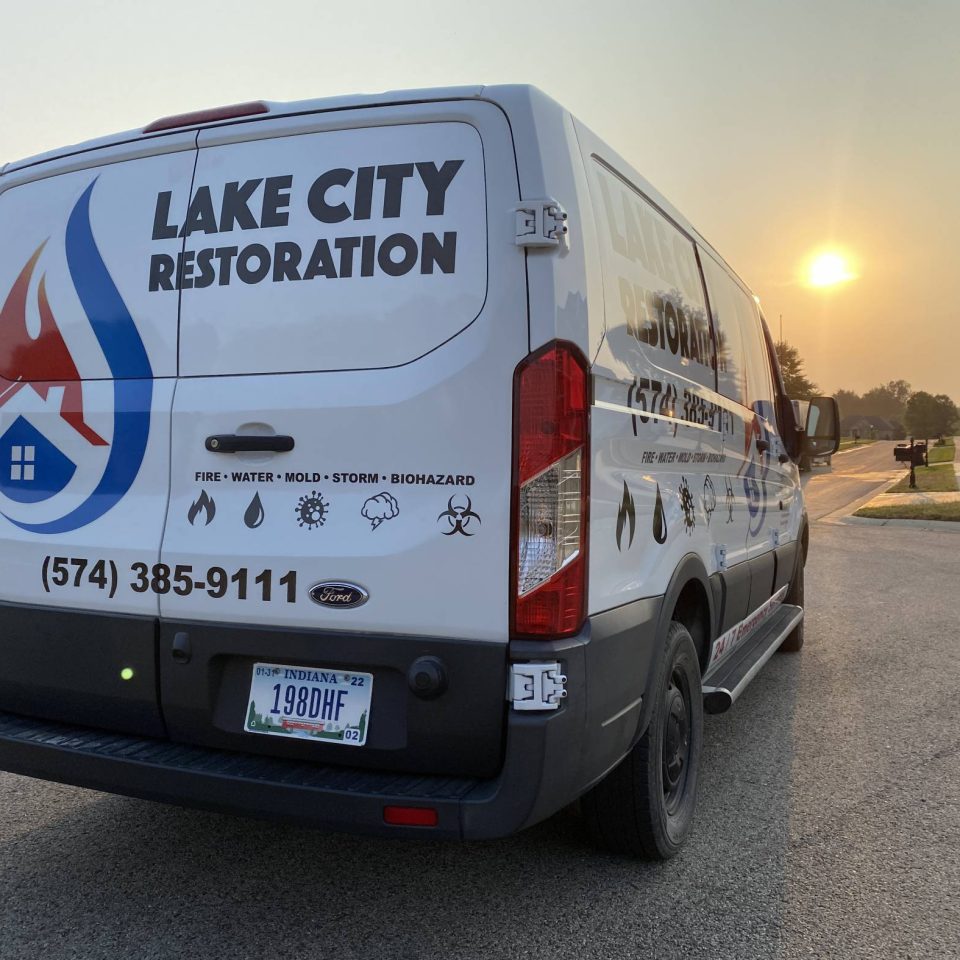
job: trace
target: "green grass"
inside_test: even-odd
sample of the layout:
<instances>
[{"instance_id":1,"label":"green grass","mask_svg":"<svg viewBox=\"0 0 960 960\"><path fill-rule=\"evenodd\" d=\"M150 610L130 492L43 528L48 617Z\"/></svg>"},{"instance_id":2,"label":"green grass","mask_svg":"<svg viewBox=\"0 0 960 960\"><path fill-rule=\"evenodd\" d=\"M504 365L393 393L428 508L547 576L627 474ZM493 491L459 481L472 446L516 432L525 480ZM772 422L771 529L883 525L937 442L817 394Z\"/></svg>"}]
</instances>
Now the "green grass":
<instances>
[{"instance_id":1,"label":"green grass","mask_svg":"<svg viewBox=\"0 0 960 960\"><path fill-rule=\"evenodd\" d=\"M839 450L843 450L858 446L865 446L876 442L875 440L862 438L858 440L855 440L851 437L842 437L840 443Z\"/></svg>"},{"instance_id":2,"label":"green grass","mask_svg":"<svg viewBox=\"0 0 960 960\"><path fill-rule=\"evenodd\" d=\"M916 492L946 492L958 490L954 466L951 462L938 464L928 467L915 467ZM909 473L907 469L903 478L888 490L889 493L907 493L912 491L909 485Z\"/></svg>"},{"instance_id":3,"label":"green grass","mask_svg":"<svg viewBox=\"0 0 960 960\"><path fill-rule=\"evenodd\" d=\"M855 512L855 516L877 519L910 519L960 522L960 502L950 502L952 503L902 505L898 506L864 507Z\"/></svg>"},{"instance_id":4,"label":"green grass","mask_svg":"<svg viewBox=\"0 0 960 960\"><path fill-rule=\"evenodd\" d=\"M943 446L938 446L931 444L928 449L928 459L931 464L949 462L953 462L955 458L955 448L954 441L950 440Z\"/></svg>"}]
</instances>

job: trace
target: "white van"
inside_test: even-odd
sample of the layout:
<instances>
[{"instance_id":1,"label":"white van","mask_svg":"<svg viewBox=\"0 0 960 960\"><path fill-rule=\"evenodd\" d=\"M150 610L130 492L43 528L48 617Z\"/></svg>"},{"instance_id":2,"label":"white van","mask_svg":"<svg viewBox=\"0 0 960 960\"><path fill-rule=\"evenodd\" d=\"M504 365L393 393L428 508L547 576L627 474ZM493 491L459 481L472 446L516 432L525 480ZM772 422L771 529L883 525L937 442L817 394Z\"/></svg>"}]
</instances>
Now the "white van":
<instances>
[{"instance_id":1,"label":"white van","mask_svg":"<svg viewBox=\"0 0 960 960\"><path fill-rule=\"evenodd\" d=\"M670 857L691 830L704 711L726 710L776 648L800 648L807 527L796 462L809 439L797 428L756 299L711 246L633 167L544 94L526 85L443 89L283 104L260 102L169 118L141 129L2 167L0 185L0 769L134 796L388 835L482 839L518 831L580 798L589 828L603 846L649 857ZM838 443L835 402L816 399L819 451Z\"/></svg>"}]
</instances>

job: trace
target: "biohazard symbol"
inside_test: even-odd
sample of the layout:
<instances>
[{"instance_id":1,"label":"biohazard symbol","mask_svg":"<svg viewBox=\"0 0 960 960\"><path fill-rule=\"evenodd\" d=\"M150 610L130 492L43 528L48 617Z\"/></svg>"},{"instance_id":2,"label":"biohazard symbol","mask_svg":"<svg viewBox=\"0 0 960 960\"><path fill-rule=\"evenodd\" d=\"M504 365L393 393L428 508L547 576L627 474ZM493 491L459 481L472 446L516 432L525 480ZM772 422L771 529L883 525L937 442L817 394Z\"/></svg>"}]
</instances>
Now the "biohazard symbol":
<instances>
[{"instance_id":1,"label":"biohazard symbol","mask_svg":"<svg viewBox=\"0 0 960 960\"><path fill-rule=\"evenodd\" d=\"M482 523L481 517L473 511L471 499L465 495L466 506L454 506L455 495L448 499L448 509L437 516L438 523L444 518L451 529L442 531L444 535L449 536L457 533L467 536L475 535L466 531L472 520Z\"/></svg>"}]
</instances>

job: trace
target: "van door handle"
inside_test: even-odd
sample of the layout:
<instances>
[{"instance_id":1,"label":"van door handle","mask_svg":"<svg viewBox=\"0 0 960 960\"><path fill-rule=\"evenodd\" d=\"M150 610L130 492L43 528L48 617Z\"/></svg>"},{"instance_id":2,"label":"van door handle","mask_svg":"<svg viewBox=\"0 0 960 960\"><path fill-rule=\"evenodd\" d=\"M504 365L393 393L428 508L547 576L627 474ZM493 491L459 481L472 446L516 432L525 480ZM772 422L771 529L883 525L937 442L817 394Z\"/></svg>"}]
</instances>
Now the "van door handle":
<instances>
[{"instance_id":1,"label":"van door handle","mask_svg":"<svg viewBox=\"0 0 960 960\"><path fill-rule=\"evenodd\" d=\"M226 435L213 435L206 438L205 446L208 451L219 453L258 452L287 452L293 450L295 445L293 437L286 435L244 435L228 434Z\"/></svg>"}]
</instances>

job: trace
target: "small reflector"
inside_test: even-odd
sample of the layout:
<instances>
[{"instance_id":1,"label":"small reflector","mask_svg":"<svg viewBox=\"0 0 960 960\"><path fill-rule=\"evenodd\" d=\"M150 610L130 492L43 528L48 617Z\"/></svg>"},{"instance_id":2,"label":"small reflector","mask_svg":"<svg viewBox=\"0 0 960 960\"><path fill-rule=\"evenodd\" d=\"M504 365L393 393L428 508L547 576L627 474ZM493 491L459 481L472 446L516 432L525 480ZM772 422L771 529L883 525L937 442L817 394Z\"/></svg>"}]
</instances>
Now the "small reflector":
<instances>
[{"instance_id":1,"label":"small reflector","mask_svg":"<svg viewBox=\"0 0 960 960\"><path fill-rule=\"evenodd\" d=\"M181 127L197 125L241 117L263 114L269 112L269 106L264 101L253 101L170 116L156 120L143 129L144 134Z\"/></svg>"},{"instance_id":2,"label":"small reflector","mask_svg":"<svg viewBox=\"0 0 960 960\"><path fill-rule=\"evenodd\" d=\"M432 827L438 824L438 815L436 810L431 808L394 806L385 806L384 811L384 821L388 824L406 826Z\"/></svg>"}]
</instances>

